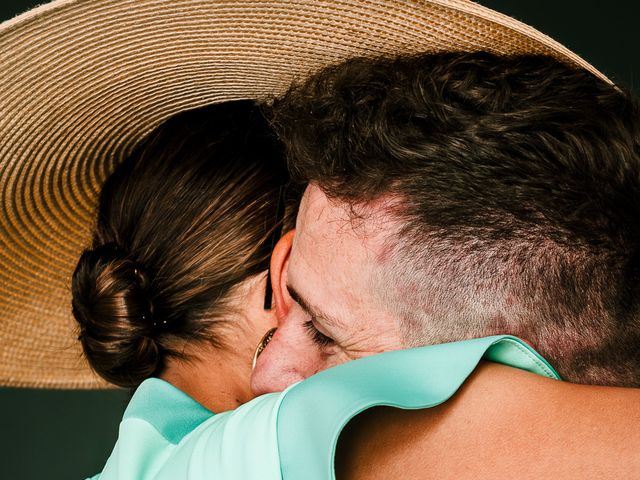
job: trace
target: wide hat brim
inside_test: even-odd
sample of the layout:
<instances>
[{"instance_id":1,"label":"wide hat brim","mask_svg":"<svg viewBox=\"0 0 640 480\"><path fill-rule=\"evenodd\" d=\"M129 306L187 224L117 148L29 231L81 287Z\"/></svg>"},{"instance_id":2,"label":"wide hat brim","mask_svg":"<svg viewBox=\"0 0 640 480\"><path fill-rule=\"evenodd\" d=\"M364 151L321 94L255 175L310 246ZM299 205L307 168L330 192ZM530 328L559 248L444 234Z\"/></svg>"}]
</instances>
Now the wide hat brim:
<instances>
[{"instance_id":1,"label":"wide hat brim","mask_svg":"<svg viewBox=\"0 0 640 480\"><path fill-rule=\"evenodd\" d=\"M419 52L484 50L505 55L526 53L547 54L605 77L585 61L545 35L513 19L464 0L273 0L269 1L141 0L60 0L35 9L0 25L0 191L2 206L0 220L0 385L21 387L94 388L109 386L89 370L81 351L70 306L70 278L81 251L89 245L96 200L103 181L136 142L160 122L176 112L214 102L243 98L265 99L282 93L292 81L346 57Z\"/></svg>"}]
</instances>

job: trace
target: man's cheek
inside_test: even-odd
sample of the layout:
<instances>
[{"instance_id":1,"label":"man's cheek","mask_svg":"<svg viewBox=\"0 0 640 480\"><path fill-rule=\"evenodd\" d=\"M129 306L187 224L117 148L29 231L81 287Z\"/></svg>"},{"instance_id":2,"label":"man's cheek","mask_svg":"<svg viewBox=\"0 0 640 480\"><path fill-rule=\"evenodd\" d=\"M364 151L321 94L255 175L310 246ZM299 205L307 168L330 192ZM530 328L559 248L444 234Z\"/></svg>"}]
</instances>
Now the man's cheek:
<instances>
[{"instance_id":1,"label":"man's cheek","mask_svg":"<svg viewBox=\"0 0 640 480\"><path fill-rule=\"evenodd\" d=\"M271 342L263 351L256 361L251 377L251 387L255 395L258 395L272 392L281 391L289 385L298 381L297 375L286 363L286 356L281 354L275 343L272 347ZM274 350L273 346L277 347Z\"/></svg>"},{"instance_id":2,"label":"man's cheek","mask_svg":"<svg viewBox=\"0 0 640 480\"><path fill-rule=\"evenodd\" d=\"M289 386L310 376L321 369L322 357L318 349L302 331L296 332L284 326L278 330L257 360L252 374L251 385L253 392L257 395L284 390Z\"/></svg>"}]
</instances>

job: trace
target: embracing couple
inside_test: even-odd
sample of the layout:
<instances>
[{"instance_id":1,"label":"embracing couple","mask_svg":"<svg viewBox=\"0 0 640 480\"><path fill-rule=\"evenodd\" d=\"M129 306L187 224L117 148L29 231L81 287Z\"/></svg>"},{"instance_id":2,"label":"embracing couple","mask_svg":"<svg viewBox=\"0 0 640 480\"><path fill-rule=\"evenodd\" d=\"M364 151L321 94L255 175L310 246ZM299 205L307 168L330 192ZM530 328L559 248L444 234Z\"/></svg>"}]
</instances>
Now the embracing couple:
<instances>
[{"instance_id":1,"label":"embracing couple","mask_svg":"<svg viewBox=\"0 0 640 480\"><path fill-rule=\"evenodd\" d=\"M113 384L138 388L123 418L118 443L100 478L331 478L335 468L339 478L472 478L518 474L564 478L609 476L615 466L623 474L638 467L637 454L615 445L621 440L639 443L628 422L638 422L638 391L601 386L638 387L640 378L637 345L637 226L640 172L638 107L630 96L588 73L546 57L499 57L484 53L447 53L382 59L353 59L321 71L261 110L251 100L223 103L176 115L154 131L109 179L103 188L93 248L83 254L73 279L73 303L85 353L94 369ZM295 193L298 184L304 190L299 205ZM378 406L408 409L437 408L407 412ZM282 162L289 159L290 181Z\"/></svg>"},{"instance_id":2,"label":"embracing couple","mask_svg":"<svg viewBox=\"0 0 640 480\"><path fill-rule=\"evenodd\" d=\"M99 478L262 478L266 479L383 478L634 478L640 470L640 244L640 108L636 100L572 53L532 29L469 2L454 0L414 2L343 2L276 1L265 10L256 2L148 2L146 11L108 0L100 7L60 0L2 28L2 36L45 20L33 38L46 38L39 49L27 45L18 53L44 51L52 44L58 58L93 52L92 69L64 77L75 63L60 60L53 94L44 95L28 77L47 78L46 62L22 61L13 81L39 100L5 118L30 118L7 129L7 146L21 162L63 159L75 184L51 196L57 203L38 202L37 193L62 184L56 169L26 205L43 207L20 220L24 226L60 208L63 227L50 228L63 242L75 242L72 227L89 223L80 205L91 189L79 184L85 176L101 188L90 246L80 255L61 256L75 267L71 284L73 314L83 352L93 370L111 384L136 390L120 424L119 439ZM57 48L61 31L82 37L65 23L76 15L93 35L83 48ZM52 319L59 312L39 294L49 292L46 284L28 293L24 305L48 305ZM21 276L2 295L17 304ZM309 71L282 94L283 78ZM16 233L12 253L32 243ZM40 170L38 164L6 178L22 178ZM152 25L170 25L154 43ZM28 281L51 282L46 269ZM54 258L48 243L33 254ZM139 137L135 148L118 140ZM90 76L97 73L114 76L103 82ZM104 183L94 181L106 170L112 172ZM118 50L118 38L131 42Z\"/></svg>"}]
</instances>

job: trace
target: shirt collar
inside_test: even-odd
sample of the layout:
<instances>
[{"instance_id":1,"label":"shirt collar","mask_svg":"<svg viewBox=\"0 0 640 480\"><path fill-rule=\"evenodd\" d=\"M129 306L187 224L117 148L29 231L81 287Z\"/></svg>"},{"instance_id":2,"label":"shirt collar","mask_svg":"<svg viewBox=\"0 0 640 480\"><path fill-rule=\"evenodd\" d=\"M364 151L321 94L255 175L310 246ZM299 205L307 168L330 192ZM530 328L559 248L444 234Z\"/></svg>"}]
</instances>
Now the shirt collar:
<instances>
[{"instance_id":1,"label":"shirt collar","mask_svg":"<svg viewBox=\"0 0 640 480\"><path fill-rule=\"evenodd\" d=\"M192 431L203 422L215 414L210 411L180 390L169 383L158 378L149 378L138 387L125 411L123 420L134 418L143 420L150 424L168 441L173 444L178 444L186 434Z\"/></svg>"}]
</instances>

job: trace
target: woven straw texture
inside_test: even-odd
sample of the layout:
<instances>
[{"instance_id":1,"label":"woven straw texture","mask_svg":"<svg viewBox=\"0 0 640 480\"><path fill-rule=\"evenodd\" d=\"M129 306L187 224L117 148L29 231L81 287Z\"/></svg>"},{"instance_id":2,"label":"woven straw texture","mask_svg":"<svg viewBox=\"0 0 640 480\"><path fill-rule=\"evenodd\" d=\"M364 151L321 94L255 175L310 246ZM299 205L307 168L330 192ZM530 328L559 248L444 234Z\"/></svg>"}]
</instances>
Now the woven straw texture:
<instances>
[{"instance_id":1,"label":"woven straw texture","mask_svg":"<svg viewBox=\"0 0 640 480\"><path fill-rule=\"evenodd\" d=\"M173 1L157 0L65 0L38 7L0 26L0 227L0 386L67 388L98 388L109 387L90 371L82 356L70 307L70 278L80 253L89 243L95 205L100 186L114 167L142 136L164 119L181 110L230 99L271 97L284 91L291 81L327 64L352 56L447 50L487 50L504 55L525 52L549 54L600 73L553 40L508 17L463 0L414 1L406 0Z\"/></svg>"}]
</instances>

